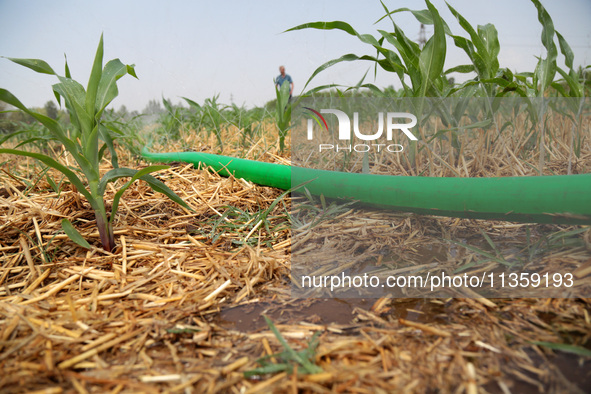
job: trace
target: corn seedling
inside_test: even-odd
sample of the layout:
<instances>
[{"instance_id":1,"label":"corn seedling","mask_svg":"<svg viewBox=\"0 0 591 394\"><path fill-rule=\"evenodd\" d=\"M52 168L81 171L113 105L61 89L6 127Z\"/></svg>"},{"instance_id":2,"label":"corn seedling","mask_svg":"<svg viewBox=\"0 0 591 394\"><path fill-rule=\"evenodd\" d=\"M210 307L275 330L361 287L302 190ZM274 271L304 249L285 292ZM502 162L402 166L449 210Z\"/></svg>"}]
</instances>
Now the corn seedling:
<instances>
[{"instance_id":1,"label":"corn seedling","mask_svg":"<svg viewBox=\"0 0 591 394\"><path fill-rule=\"evenodd\" d=\"M0 149L0 153L12 154L31 157L61 172L87 200L94 211L101 242L104 249L111 252L115 245L113 229L113 221L116 215L120 199L125 190L137 179L145 181L154 190L162 193L184 207L189 208L178 196L163 183L149 174L169 167L167 166L152 166L139 170L118 167L113 141L111 135L101 122L101 118L108 104L118 95L117 80L127 74L136 77L133 66L124 64L118 59L111 60L103 67L103 38L101 34L88 84L86 89L71 77L67 61L65 67L65 76L58 75L45 61L38 59L21 59L9 58L9 60L39 73L54 75L59 79L59 83L53 85L53 91L59 103L62 97L71 119L72 127L68 132L55 120L29 109L7 90L0 88L0 100L17 108L32 116L47 128L54 138L62 144L77 164L77 168L71 169L48 155L15 149ZM103 197L108 183L124 177L132 178L115 192L110 217L107 213ZM90 248L90 246L67 219L62 219L62 228L73 241L82 246ZM114 168L100 178L99 165L107 148L111 154L111 162Z\"/></svg>"},{"instance_id":2,"label":"corn seedling","mask_svg":"<svg viewBox=\"0 0 591 394\"><path fill-rule=\"evenodd\" d=\"M226 122L223 112L225 108L217 102L218 96L214 96L216 97L206 99L203 106L204 116L204 120L207 128L212 129L216 137L220 151L222 152L224 148L223 140L221 135L223 126Z\"/></svg>"},{"instance_id":3,"label":"corn seedling","mask_svg":"<svg viewBox=\"0 0 591 394\"><path fill-rule=\"evenodd\" d=\"M285 148L285 139L291 126L291 116L292 106L290 102L289 87L288 83L283 83L279 89L275 86L276 94L276 105L275 109L276 113L276 122L279 133L279 142L280 152L283 152Z\"/></svg>"},{"instance_id":4,"label":"corn seedling","mask_svg":"<svg viewBox=\"0 0 591 394\"><path fill-rule=\"evenodd\" d=\"M182 107L174 106L168 99L162 98L165 110L161 115L159 121L161 128L162 138L166 141L170 140L175 141L179 140L181 136L180 132L183 126L184 110Z\"/></svg>"},{"instance_id":5,"label":"corn seedling","mask_svg":"<svg viewBox=\"0 0 591 394\"><path fill-rule=\"evenodd\" d=\"M229 113L230 123L236 127L241 132L240 145L243 148L248 148L253 142L258 131L260 131L262 114L258 111L252 110L248 110L243 107L239 107L235 104L232 104L229 108Z\"/></svg>"}]
</instances>

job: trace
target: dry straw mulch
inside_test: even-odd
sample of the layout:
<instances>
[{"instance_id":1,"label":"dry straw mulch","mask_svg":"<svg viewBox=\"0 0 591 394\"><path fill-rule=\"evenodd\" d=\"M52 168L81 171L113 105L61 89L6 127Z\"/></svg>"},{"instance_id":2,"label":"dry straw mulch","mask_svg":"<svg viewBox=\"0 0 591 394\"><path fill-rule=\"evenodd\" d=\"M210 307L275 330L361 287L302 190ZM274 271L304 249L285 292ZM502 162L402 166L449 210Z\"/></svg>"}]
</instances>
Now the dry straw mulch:
<instances>
[{"instance_id":1,"label":"dry straw mulch","mask_svg":"<svg viewBox=\"0 0 591 394\"><path fill-rule=\"evenodd\" d=\"M68 187L56 195L42 179L25 196L19 174L31 173L30 163L18 161L5 165L0 194L0 391L9 393L26 392L129 392L244 393L267 392L350 392L358 393L415 392L583 392L590 387L589 359L547 349L530 343L534 341L569 343L589 347L591 332L591 302L587 299L430 299L385 299L361 301L294 300L290 298L290 230L285 228L269 234L261 224L254 230L229 231L214 227L229 206L252 212L268 207L282 192L178 164L158 175L195 210L188 212L137 182L125 194L114 226L118 248L111 254L100 249L90 206ZM257 367L256 359L282 350L278 340L262 322L260 314L268 314L295 350L303 349L314 332L322 331L315 361L324 371L314 376L282 373L246 379L242 373ZM80 248L60 233L60 218L69 217L94 247L90 252ZM449 219L413 219L416 240L425 244L437 238L428 230L436 223L443 228ZM272 224L280 224L283 207L280 203L272 214ZM400 217L398 225L403 229L407 217ZM479 222L463 221L476 227Z\"/></svg>"}]
</instances>

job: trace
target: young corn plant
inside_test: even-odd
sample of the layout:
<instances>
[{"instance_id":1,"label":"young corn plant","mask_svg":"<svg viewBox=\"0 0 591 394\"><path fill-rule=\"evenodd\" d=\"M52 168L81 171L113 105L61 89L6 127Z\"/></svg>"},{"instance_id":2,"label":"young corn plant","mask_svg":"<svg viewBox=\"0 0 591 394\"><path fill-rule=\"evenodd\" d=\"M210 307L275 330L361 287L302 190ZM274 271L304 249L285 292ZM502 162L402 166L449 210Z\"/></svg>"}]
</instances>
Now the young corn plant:
<instances>
[{"instance_id":1,"label":"young corn plant","mask_svg":"<svg viewBox=\"0 0 591 394\"><path fill-rule=\"evenodd\" d=\"M279 132L279 143L280 151L283 152L285 148L285 139L291 126L291 118L292 106L289 101L289 85L285 82L278 90L275 85L276 95L276 122Z\"/></svg>"},{"instance_id":2,"label":"young corn plant","mask_svg":"<svg viewBox=\"0 0 591 394\"><path fill-rule=\"evenodd\" d=\"M565 64L569 69L568 73L560 67L556 67L557 72L563 77L563 81L557 81L552 83L552 87L563 97L570 99L566 101L569 108L569 116L572 120L572 124L569 159L568 166L568 174L572 173L573 154L580 158L582 141L586 134L582 130L582 121L581 116L586 103L585 74L581 68L579 73L574 67L574 54L570 46L561 34L557 31L555 31L559 44L561 52L564 56L565 60ZM564 82L569 87L567 91L560 82ZM591 68L591 66L587 66L586 69Z\"/></svg>"},{"instance_id":3,"label":"young corn plant","mask_svg":"<svg viewBox=\"0 0 591 394\"><path fill-rule=\"evenodd\" d=\"M217 100L220 95L217 95L210 99L206 99L203 106L204 116L204 120L207 128L211 130L212 128L216 137L220 151L223 152L224 146L222 136L222 130L226 121L224 114L225 106L218 104Z\"/></svg>"},{"instance_id":4,"label":"young corn plant","mask_svg":"<svg viewBox=\"0 0 591 394\"><path fill-rule=\"evenodd\" d=\"M111 60L103 67L103 39L101 35L89 80L86 89L71 77L67 61L65 67L65 76L58 75L45 61L38 59L23 59L9 58L9 60L39 73L55 75L60 82L53 85L53 91L60 104L62 97L71 120L71 129L66 131L60 123L44 115L29 109L7 90L0 88L0 100L17 108L32 116L47 128L54 138L62 144L77 164L75 168L67 167L48 155L21 150L0 148L0 153L12 154L34 158L62 173L88 201L94 211L101 242L105 251L112 251L115 246L113 223L121 196L135 180L140 179L146 182L152 189L165 195L185 208L189 208L185 202L163 183L149 174L169 167L157 165L138 170L118 167L116 156L111 135L101 122L101 117L109 103L118 95L117 80L127 74L136 77L133 65L125 65L118 59ZM104 194L108 183L120 178L132 178L114 194L110 215L107 214L104 198ZM90 246L67 219L62 219L62 227L68 236L79 245L90 248ZM100 178L99 165L107 149L111 152L111 162L114 168Z\"/></svg>"},{"instance_id":5,"label":"young corn plant","mask_svg":"<svg viewBox=\"0 0 591 394\"><path fill-rule=\"evenodd\" d=\"M183 126L184 111L182 107L173 105L172 102L163 97L162 99L165 111L160 117L159 121L162 128L161 130L163 134L163 140L167 142L170 141L178 141L181 137L181 130Z\"/></svg>"}]
</instances>

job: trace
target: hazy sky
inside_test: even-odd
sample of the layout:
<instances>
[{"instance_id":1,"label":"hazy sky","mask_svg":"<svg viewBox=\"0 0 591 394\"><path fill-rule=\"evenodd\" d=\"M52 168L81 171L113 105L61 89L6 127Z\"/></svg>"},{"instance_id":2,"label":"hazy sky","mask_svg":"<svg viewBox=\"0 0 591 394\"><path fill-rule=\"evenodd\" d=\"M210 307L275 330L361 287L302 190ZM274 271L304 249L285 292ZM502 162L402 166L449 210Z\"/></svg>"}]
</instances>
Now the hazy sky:
<instances>
[{"instance_id":1,"label":"hazy sky","mask_svg":"<svg viewBox=\"0 0 591 394\"><path fill-rule=\"evenodd\" d=\"M250 1L118 0L87 1L73 0L0 0L0 55L10 57L41 58L63 75L65 53L74 78L86 85L100 35L104 31L105 61L119 57L125 64L135 64L139 80L126 76L119 83L120 96L112 104L117 108L124 103L129 110L142 110L149 100L165 97L178 104L181 96L200 102L219 93L221 102L248 106L261 105L274 98L273 79L278 73L278 66L284 63L298 94L313 71L324 62L347 53L374 54L368 47L344 32L309 30L281 33L287 29L306 22L340 20L348 22L360 33L378 34L376 29L390 29L389 20L374 24L384 13L379 0L281 1L256 0ZM492 23L497 27L501 44L500 64L514 71L533 71L537 57L545 53L540 41L541 28L534 5L529 0L447 0L474 25ZM541 0L553 18L555 27L567 40L575 51L575 64L591 64L591 0ZM5 59L0 59L0 87L10 90L28 106L41 106L53 97L50 85L57 80L53 76L37 74ZM331 83L355 85L371 65L365 61L338 65L320 74L309 87ZM410 38L418 38L419 24L410 13L400 13L394 18ZM468 35L458 25L442 0L432 0L455 34ZM416 0L383 0L390 9L402 7L425 9L425 2ZM467 58L448 41L448 57L446 67L467 63ZM377 86L398 85L394 76L378 71Z\"/></svg>"}]
</instances>

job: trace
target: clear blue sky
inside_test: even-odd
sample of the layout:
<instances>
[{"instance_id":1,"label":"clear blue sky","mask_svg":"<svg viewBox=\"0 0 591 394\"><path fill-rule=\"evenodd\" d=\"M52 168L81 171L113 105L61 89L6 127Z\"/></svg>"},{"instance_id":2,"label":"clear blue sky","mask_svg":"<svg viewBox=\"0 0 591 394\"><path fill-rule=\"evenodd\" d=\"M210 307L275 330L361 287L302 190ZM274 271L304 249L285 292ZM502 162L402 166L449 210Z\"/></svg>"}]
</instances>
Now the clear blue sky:
<instances>
[{"instance_id":1,"label":"clear blue sky","mask_svg":"<svg viewBox=\"0 0 591 394\"><path fill-rule=\"evenodd\" d=\"M64 0L0 0L0 56L44 59L56 70L63 71L65 53L74 78L86 84L100 34L104 31L105 59L119 58L126 64L135 64L139 80L125 76L119 83L120 95L113 104L116 109L123 104L130 110L142 110L150 99L168 98L177 104L183 95L198 102L219 93L221 102L248 106L261 105L274 98L273 79L278 73L278 66L284 63L299 92L315 68L326 61L346 53L373 54L369 48L343 32L311 30L282 33L286 29L305 22L341 20L349 23L359 32L377 35L376 28L390 28L390 22L373 23L384 14L379 0L281 1L197 1L112 0L92 1ZM514 71L533 71L537 57L545 53L540 41L541 28L534 5L529 0L447 0L474 25L492 23L498 28L501 45L500 64ZM554 20L555 27L573 47L576 64L591 64L591 0L541 0ZM41 106L53 97L50 85L55 82L55 77L37 74L5 59L0 59L0 86L11 91L28 106ZM350 63L336 66L319 75L310 86L331 83L355 85L369 67L369 63ZM418 38L419 25L410 13L401 13L394 18L410 38ZM455 21L442 0L432 0L455 34L466 35ZM447 67L467 63L465 56L449 40ZM384 0L390 9L406 6L413 9L426 9L424 2L415 0ZM395 77L381 72L375 81L378 86L397 85Z\"/></svg>"}]
</instances>

